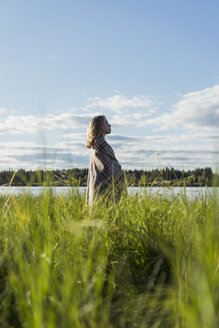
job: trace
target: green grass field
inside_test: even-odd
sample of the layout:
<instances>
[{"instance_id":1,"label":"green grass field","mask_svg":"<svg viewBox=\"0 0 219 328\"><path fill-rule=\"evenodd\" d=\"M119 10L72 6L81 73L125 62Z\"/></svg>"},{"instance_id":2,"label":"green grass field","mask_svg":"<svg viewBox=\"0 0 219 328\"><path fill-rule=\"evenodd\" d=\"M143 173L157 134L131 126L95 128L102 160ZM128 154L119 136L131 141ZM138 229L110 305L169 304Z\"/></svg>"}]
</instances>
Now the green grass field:
<instances>
[{"instance_id":1,"label":"green grass field","mask_svg":"<svg viewBox=\"0 0 219 328\"><path fill-rule=\"evenodd\" d=\"M168 200L159 196L155 197L144 194L137 196L125 196L116 204L107 205L100 201L91 210L86 206L84 196L80 194L76 187L68 195L58 196L47 190L38 197L26 194L19 196L0 196L1 215L0 226L0 327L56 328L81 327L166 327L207 328L219 326L219 205L215 196L208 202L204 196L199 200L190 201L183 195Z\"/></svg>"}]
</instances>

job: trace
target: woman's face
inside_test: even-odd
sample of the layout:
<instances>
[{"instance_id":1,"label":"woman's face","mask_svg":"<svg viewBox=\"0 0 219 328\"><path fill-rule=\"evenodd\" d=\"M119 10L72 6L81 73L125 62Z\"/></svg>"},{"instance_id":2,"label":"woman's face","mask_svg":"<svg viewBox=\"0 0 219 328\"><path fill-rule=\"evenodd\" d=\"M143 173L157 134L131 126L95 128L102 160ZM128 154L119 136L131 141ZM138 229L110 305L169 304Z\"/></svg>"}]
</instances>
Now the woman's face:
<instances>
[{"instance_id":1,"label":"woman's face","mask_svg":"<svg viewBox=\"0 0 219 328\"><path fill-rule=\"evenodd\" d=\"M103 129L104 135L106 134L110 134L111 132L111 126L108 122L106 118L104 118L102 129Z\"/></svg>"}]
</instances>

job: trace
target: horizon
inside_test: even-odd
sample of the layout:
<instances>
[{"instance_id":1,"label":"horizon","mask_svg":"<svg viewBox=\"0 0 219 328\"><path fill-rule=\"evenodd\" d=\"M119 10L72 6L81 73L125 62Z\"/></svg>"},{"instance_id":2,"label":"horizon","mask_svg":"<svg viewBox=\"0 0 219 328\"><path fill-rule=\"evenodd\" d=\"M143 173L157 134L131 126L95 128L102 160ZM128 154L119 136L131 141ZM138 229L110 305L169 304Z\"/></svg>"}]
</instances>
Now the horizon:
<instances>
[{"instance_id":1,"label":"horizon","mask_svg":"<svg viewBox=\"0 0 219 328\"><path fill-rule=\"evenodd\" d=\"M73 167L69 168L64 168L62 169L58 168L54 168L48 169L50 168L42 169L44 168L36 169L28 169L20 168L16 170L12 169L14 168L4 169L0 169L0 173L9 171L10 172L17 172L21 170L22 171L28 172L28 171L32 172L41 171L57 171L76 170L76 169L83 170L87 170L90 168L88 167ZM193 169L186 169L188 170L181 169L183 170L178 169L178 170L172 167L171 167L165 166L167 167L157 168L159 167L148 169L149 170L143 169L122 169L125 171L141 171L150 172L153 170L159 170L159 171L167 169L175 171L181 171L181 172L185 171L185 172L198 170L200 169L202 170L211 168L210 169L212 170L213 174L219 174L219 171L217 170L214 171L212 167L207 167L201 168L203 167L197 167Z\"/></svg>"},{"instance_id":2,"label":"horizon","mask_svg":"<svg viewBox=\"0 0 219 328\"><path fill-rule=\"evenodd\" d=\"M95 115L104 114L112 126L112 134L106 138L115 151L116 156L124 169L150 170L168 167L183 170L210 167L216 172L219 166L219 67L218 63L219 3L215 0L201 3L197 0L180 3L171 0L154 2L141 0L137 2L117 0L105 3L99 0L81 2L40 0L36 3L23 0L16 3L10 0L0 5L0 20L1 52L0 111L2 119L0 125L0 170L56 169L89 167L89 151L86 147L86 130L91 119Z\"/></svg>"}]
</instances>

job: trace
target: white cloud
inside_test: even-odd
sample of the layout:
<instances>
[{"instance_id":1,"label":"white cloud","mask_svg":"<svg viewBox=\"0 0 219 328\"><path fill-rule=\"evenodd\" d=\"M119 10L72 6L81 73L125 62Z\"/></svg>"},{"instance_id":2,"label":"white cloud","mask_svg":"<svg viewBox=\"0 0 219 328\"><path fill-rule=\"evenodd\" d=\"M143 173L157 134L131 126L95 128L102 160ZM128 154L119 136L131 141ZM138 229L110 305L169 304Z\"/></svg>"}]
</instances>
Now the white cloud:
<instances>
[{"instance_id":1,"label":"white cloud","mask_svg":"<svg viewBox=\"0 0 219 328\"><path fill-rule=\"evenodd\" d=\"M0 134L17 134L36 133L45 130L51 131L57 129L64 129L87 128L90 121L93 116L101 114L99 109L107 111L106 115L110 122L114 128L125 127L132 127L141 128L150 126L154 127L158 130L173 129L177 129L180 127L187 129L217 129L219 126L219 85L199 91L185 94L180 101L172 106L172 111L159 115L155 116L156 112L155 100L151 98L141 95L128 98L120 94L116 94L110 97L104 98L96 97L92 98L88 98L88 103L83 109L83 113L77 113L75 109L70 112L63 112L55 114L41 115L18 115L12 114L5 108L0 108L0 113L4 113L0 126ZM8 116L4 115L8 112Z\"/></svg>"},{"instance_id":2,"label":"white cloud","mask_svg":"<svg viewBox=\"0 0 219 328\"><path fill-rule=\"evenodd\" d=\"M179 168L207 166L211 166L215 163L218 163L219 155L219 150L217 146L217 141L219 138L219 134L197 133L182 133L184 134L156 135L142 137L115 135L109 137L110 143L115 150L118 158L125 168L144 167L149 168L171 166Z\"/></svg>"},{"instance_id":3,"label":"white cloud","mask_svg":"<svg viewBox=\"0 0 219 328\"><path fill-rule=\"evenodd\" d=\"M143 95L135 96L131 97L133 98L128 98L121 94L116 94L116 95L105 98L98 97L88 98L89 103L85 106L85 108L92 109L106 109L113 112L120 113L124 113L124 110L133 109L149 109L150 111L154 111L155 109L154 103L151 98L148 97Z\"/></svg>"},{"instance_id":4,"label":"white cloud","mask_svg":"<svg viewBox=\"0 0 219 328\"><path fill-rule=\"evenodd\" d=\"M79 167L84 167L88 166L89 154L88 150L82 142L76 141L78 142L60 142L53 146L49 145L46 146L44 145L31 142L0 142L0 169L17 169L21 168L28 169L37 169L41 168L52 169L56 168Z\"/></svg>"},{"instance_id":5,"label":"white cloud","mask_svg":"<svg viewBox=\"0 0 219 328\"><path fill-rule=\"evenodd\" d=\"M219 135L215 134L200 133L176 135L154 135L142 137L135 136L117 135L107 136L108 141L115 151L116 156L124 168L141 168L148 169L158 167L172 166L176 168L187 168L205 166L211 166L218 161L219 155L219 150L212 140L218 140ZM45 146L44 145L31 142L5 142L0 143L0 168L17 168L36 169L41 167L52 168L87 167L88 165L90 151L85 147L86 138L86 134L80 133L63 134L59 142L53 146L49 145ZM199 141L204 137L207 143ZM189 142L193 139L193 143Z\"/></svg>"},{"instance_id":6,"label":"white cloud","mask_svg":"<svg viewBox=\"0 0 219 328\"><path fill-rule=\"evenodd\" d=\"M86 133L68 133L66 134L62 134L61 137L65 139L81 140L86 139Z\"/></svg>"},{"instance_id":7,"label":"white cloud","mask_svg":"<svg viewBox=\"0 0 219 328\"><path fill-rule=\"evenodd\" d=\"M0 134L19 134L36 133L45 130L51 131L57 129L64 129L83 128L87 127L93 115L89 114L78 114L66 112L67 113L62 113L55 115L56 114L51 114L43 116L25 115L10 115L3 119L0 125Z\"/></svg>"},{"instance_id":8,"label":"white cloud","mask_svg":"<svg viewBox=\"0 0 219 328\"><path fill-rule=\"evenodd\" d=\"M0 109L0 113L3 113L0 125L0 134L20 134L19 139L24 136L26 141L28 133L34 134L46 130L51 132L51 136L59 129L63 130L58 143L46 146L34 143L5 142L0 144L0 168L38 168L45 165L49 168L87 167L89 158L89 150L85 148L86 140L86 129L92 117L100 114L98 110L105 108L107 117L112 125L113 129L117 127L130 127L137 135L138 131L133 128L155 126L160 129L165 128L171 131L167 134L160 131L153 135L137 136L130 136L127 128L127 135L113 134L107 138L115 151L124 168L150 168L169 165L180 168L185 167L211 166L214 162L218 162L218 149L219 133L216 129L219 125L219 85L210 88L184 95L180 101L172 106L172 112L151 118L155 110L154 101L144 96L127 98L119 94L106 98L91 98L82 113L75 111L44 115L33 115L13 114L6 109ZM64 131L78 128L84 129L84 133L68 133Z\"/></svg>"},{"instance_id":9,"label":"white cloud","mask_svg":"<svg viewBox=\"0 0 219 328\"><path fill-rule=\"evenodd\" d=\"M89 113L98 111L102 110L102 114L105 114L110 121L111 124L116 128L127 126L140 127L145 127L148 117L155 113L157 109L157 105L154 98L141 95L128 98L121 94L115 94L115 95L108 97L103 98L99 97L93 97L87 98L88 103L86 105L82 110L86 112L89 111Z\"/></svg>"},{"instance_id":10,"label":"white cloud","mask_svg":"<svg viewBox=\"0 0 219 328\"><path fill-rule=\"evenodd\" d=\"M0 107L0 114L1 114L5 113L6 109L4 107Z\"/></svg>"},{"instance_id":11,"label":"white cloud","mask_svg":"<svg viewBox=\"0 0 219 328\"><path fill-rule=\"evenodd\" d=\"M49 53L48 55L47 55L49 59L54 60L56 58L55 55Z\"/></svg>"},{"instance_id":12,"label":"white cloud","mask_svg":"<svg viewBox=\"0 0 219 328\"><path fill-rule=\"evenodd\" d=\"M107 110L107 114L106 115L115 128L125 126L143 127L147 123L147 119L157 110L151 98L142 95L129 98L127 98L123 95L117 94L107 98L93 97L95 98L88 98L89 102L83 109L83 113L82 114L74 108L69 112L63 112L54 114L42 115L29 115L15 114L5 109L1 110L8 114L2 118L2 122L0 124L0 134L25 134L29 133L33 134L45 130L51 131L57 129L64 129L87 128L90 122L91 118L97 115L104 114L103 112ZM101 108L102 114L100 111Z\"/></svg>"},{"instance_id":13,"label":"white cloud","mask_svg":"<svg viewBox=\"0 0 219 328\"><path fill-rule=\"evenodd\" d=\"M146 125L153 125L157 127L157 129L175 129L179 127L190 129L219 129L219 85L215 85L214 87L205 89L200 91L185 94L179 102L172 106L172 113L165 113L162 115L148 120Z\"/></svg>"}]
</instances>

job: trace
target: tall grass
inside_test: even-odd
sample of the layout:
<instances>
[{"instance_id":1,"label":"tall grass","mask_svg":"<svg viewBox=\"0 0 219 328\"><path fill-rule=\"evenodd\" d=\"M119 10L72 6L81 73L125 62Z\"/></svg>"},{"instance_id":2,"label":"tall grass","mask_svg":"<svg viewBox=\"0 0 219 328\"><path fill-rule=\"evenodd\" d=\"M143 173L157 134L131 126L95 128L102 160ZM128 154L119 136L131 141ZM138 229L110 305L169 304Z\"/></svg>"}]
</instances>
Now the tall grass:
<instances>
[{"instance_id":1,"label":"tall grass","mask_svg":"<svg viewBox=\"0 0 219 328\"><path fill-rule=\"evenodd\" d=\"M124 196L119 203L109 205L99 202L91 209L85 205L84 195L80 195L77 188L73 188L69 194L58 196L50 190L45 190L41 195L36 197L30 194L0 196L0 203L0 327L11 327L59 328L78 327L193 327L219 327L219 204L214 196L208 203L205 197L195 200L189 200L183 195L168 200L159 195L155 197L147 194Z\"/></svg>"}]
</instances>

